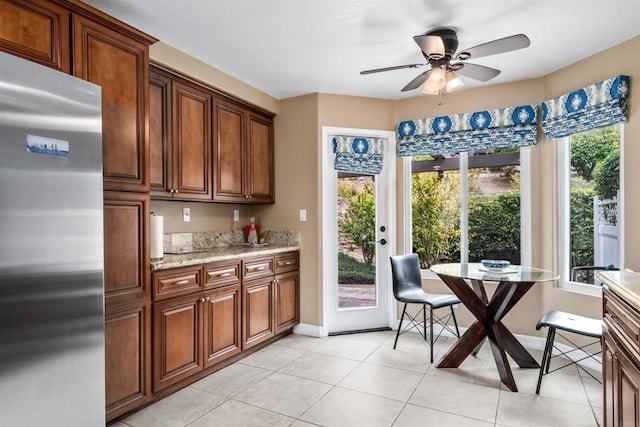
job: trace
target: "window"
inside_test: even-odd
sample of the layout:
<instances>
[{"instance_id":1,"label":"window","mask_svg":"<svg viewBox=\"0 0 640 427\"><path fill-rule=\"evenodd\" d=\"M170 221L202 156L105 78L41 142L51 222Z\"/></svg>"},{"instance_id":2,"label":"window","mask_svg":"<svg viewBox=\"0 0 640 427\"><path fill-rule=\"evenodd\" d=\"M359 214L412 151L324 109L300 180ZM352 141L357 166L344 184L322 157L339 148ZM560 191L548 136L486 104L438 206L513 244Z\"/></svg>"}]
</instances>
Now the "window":
<instances>
[{"instance_id":1,"label":"window","mask_svg":"<svg viewBox=\"0 0 640 427\"><path fill-rule=\"evenodd\" d=\"M521 213L528 209L528 185L521 185L528 182L528 147L490 150L481 152L434 156L416 156L411 161L411 250L419 254L422 268L428 268L435 263L458 262L478 262L483 259L505 259L515 264L528 263L528 245L524 255L522 242L529 240L522 224L528 222L528 213L524 219Z\"/></svg>"},{"instance_id":2,"label":"window","mask_svg":"<svg viewBox=\"0 0 640 427\"><path fill-rule=\"evenodd\" d=\"M601 285L594 275L595 271L603 269L618 269L620 265L619 252L618 199L619 185L620 143L620 129L617 125L573 135L558 143L559 155L560 186L559 195L561 242L561 257L560 261L562 281L566 287L594 293L598 293Z\"/></svg>"}]
</instances>

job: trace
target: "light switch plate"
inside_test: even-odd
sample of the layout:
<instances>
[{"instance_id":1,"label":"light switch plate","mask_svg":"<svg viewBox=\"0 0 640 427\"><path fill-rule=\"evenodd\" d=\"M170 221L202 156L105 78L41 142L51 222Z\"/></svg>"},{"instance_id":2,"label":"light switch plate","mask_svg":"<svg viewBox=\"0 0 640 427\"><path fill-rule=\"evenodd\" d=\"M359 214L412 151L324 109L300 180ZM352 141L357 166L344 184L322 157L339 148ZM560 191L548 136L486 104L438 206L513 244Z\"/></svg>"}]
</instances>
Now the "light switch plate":
<instances>
[{"instance_id":1,"label":"light switch plate","mask_svg":"<svg viewBox=\"0 0 640 427\"><path fill-rule=\"evenodd\" d=\"M190 208L183 208L183 222L190 222Z\"/></svg>"},{"instance_id":2,"label":"light switch plate","mask_svg":"<svg viewBox=\"0 0 640 427\"><path fill-rule=\"evenodd\" d=\"M300 209L299 214L299 221L302 222L306 221L307 219L307 213L306 209Z\"/></svg>"},{"instance_id":3,"label":"light switch plate","mask_svg":"<svg viewBox=\"0 0 640 427\"><path fill-rule=\"evenodd\" d=\"M239 210L233 210L233 221L238 222L239 220Z\"/></svg>"}]
</instances>

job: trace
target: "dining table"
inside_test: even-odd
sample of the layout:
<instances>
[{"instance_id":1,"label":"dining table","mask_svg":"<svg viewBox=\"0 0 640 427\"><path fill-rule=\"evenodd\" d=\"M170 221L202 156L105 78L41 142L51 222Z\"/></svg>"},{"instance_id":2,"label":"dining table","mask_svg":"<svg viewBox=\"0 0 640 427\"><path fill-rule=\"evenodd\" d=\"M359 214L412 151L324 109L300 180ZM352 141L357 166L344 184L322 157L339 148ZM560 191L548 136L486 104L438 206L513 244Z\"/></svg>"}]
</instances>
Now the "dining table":
<instances>
[{"instance_id":1,"label":"dining table","mask_svg":"<svg viewBox=\"0 0 640 427\"><path fill-rule=\"evenodd\" d=\"M438 363L436 368L456 368L471 354L475 355L486 338L488 339L501 381L513 392L517 392L517 386L507 358L507 353L522 368L540 368L539 364L502 322L504 318L536 283L550 282L558 279L557 275L548 270L518 265L511 265L501 270L491 270L478 263L449 263L432 265L430 269L447 285L476 319L460 338ZM485 282L498 282L497 286L490 298L485 289Z\"/></svg>"}]
</instances>

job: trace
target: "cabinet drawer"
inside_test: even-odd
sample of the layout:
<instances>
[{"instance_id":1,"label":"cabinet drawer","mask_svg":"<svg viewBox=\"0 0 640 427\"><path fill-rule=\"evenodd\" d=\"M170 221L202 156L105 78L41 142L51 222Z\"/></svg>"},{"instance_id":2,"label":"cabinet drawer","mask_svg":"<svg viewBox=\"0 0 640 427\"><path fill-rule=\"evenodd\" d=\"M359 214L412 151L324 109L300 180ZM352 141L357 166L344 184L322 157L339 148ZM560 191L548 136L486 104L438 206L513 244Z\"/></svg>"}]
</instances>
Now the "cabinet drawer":
<instances>
[{"instance_id":1,"label":"cabinet drawer","mask_svg":"<svg viewBox=\"0 0 640 427\"><path fill-rule=\"evenodd\" d=\"M240 260L236 260L234 261L229 261L212 263L205 265L205 288L214 288L236 283L240 281L241 277Z\"/></svg>"},{"instance_id":2,"label":"cabinet drawer","mask_svg":"<svg viewBox=\"0 0 640 427\"><path fill-rule=\"evenodd\" d=\"M269 276L274 274L274 257L265 257L261 258L256 258L248 260L243 261L243 280L248 280L261 277Z\"/></svg>"},{"instance_id":3,"label":"cabinet drawer","mask_svg":"<svg viewBox=\"0 0 640 427\"><path fill-rule=\"evenodd\" d=\"M613 327L632 342L635 347L634 350L637 350L640 345L640 315L612 292L605 290L604 309L604 317Z\"/></svg>"},{"instance_id":4,"label":"cabinet drawer","mask_svg":"<svg viewBox=\"0 0 640 427\"><path fill-rule=\"evenodd\" d=\"M184 267L161 272L153 274L153 297L156 301L176 296L188 294L202 289L201 282L202 270L199 266L197 269L192 267Z\"/></svg>"},{"instance_id":5,"label":"cabinet drawer","mask_svg":"<svg viewBox=\"0 0 640 427\"><path fill-rule=\"evenodd\" d=\"M275 256L275 274L291 271L299 270L299 252L292 252Z\"/></svg>"}]
</instances>

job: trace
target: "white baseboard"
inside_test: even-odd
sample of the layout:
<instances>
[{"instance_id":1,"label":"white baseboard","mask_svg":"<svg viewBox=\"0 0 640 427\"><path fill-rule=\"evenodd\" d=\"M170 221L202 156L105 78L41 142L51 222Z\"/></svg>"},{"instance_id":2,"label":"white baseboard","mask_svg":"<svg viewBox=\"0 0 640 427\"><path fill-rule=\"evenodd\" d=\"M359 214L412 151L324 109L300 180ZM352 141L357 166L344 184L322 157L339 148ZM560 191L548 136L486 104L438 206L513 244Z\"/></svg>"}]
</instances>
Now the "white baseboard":
<instances>
[{"instance_id":1,"label":"white baseboard","mask_svg":"<svg viewBox=\"0 0 640 427\"><path fill-rule=\"evenodd\" d=\"M297 334L315 337L326 337L328 334L322 326L307 324L300 323L300 324L294 326L293 332Z\"/></svg>"}]
</instances>

